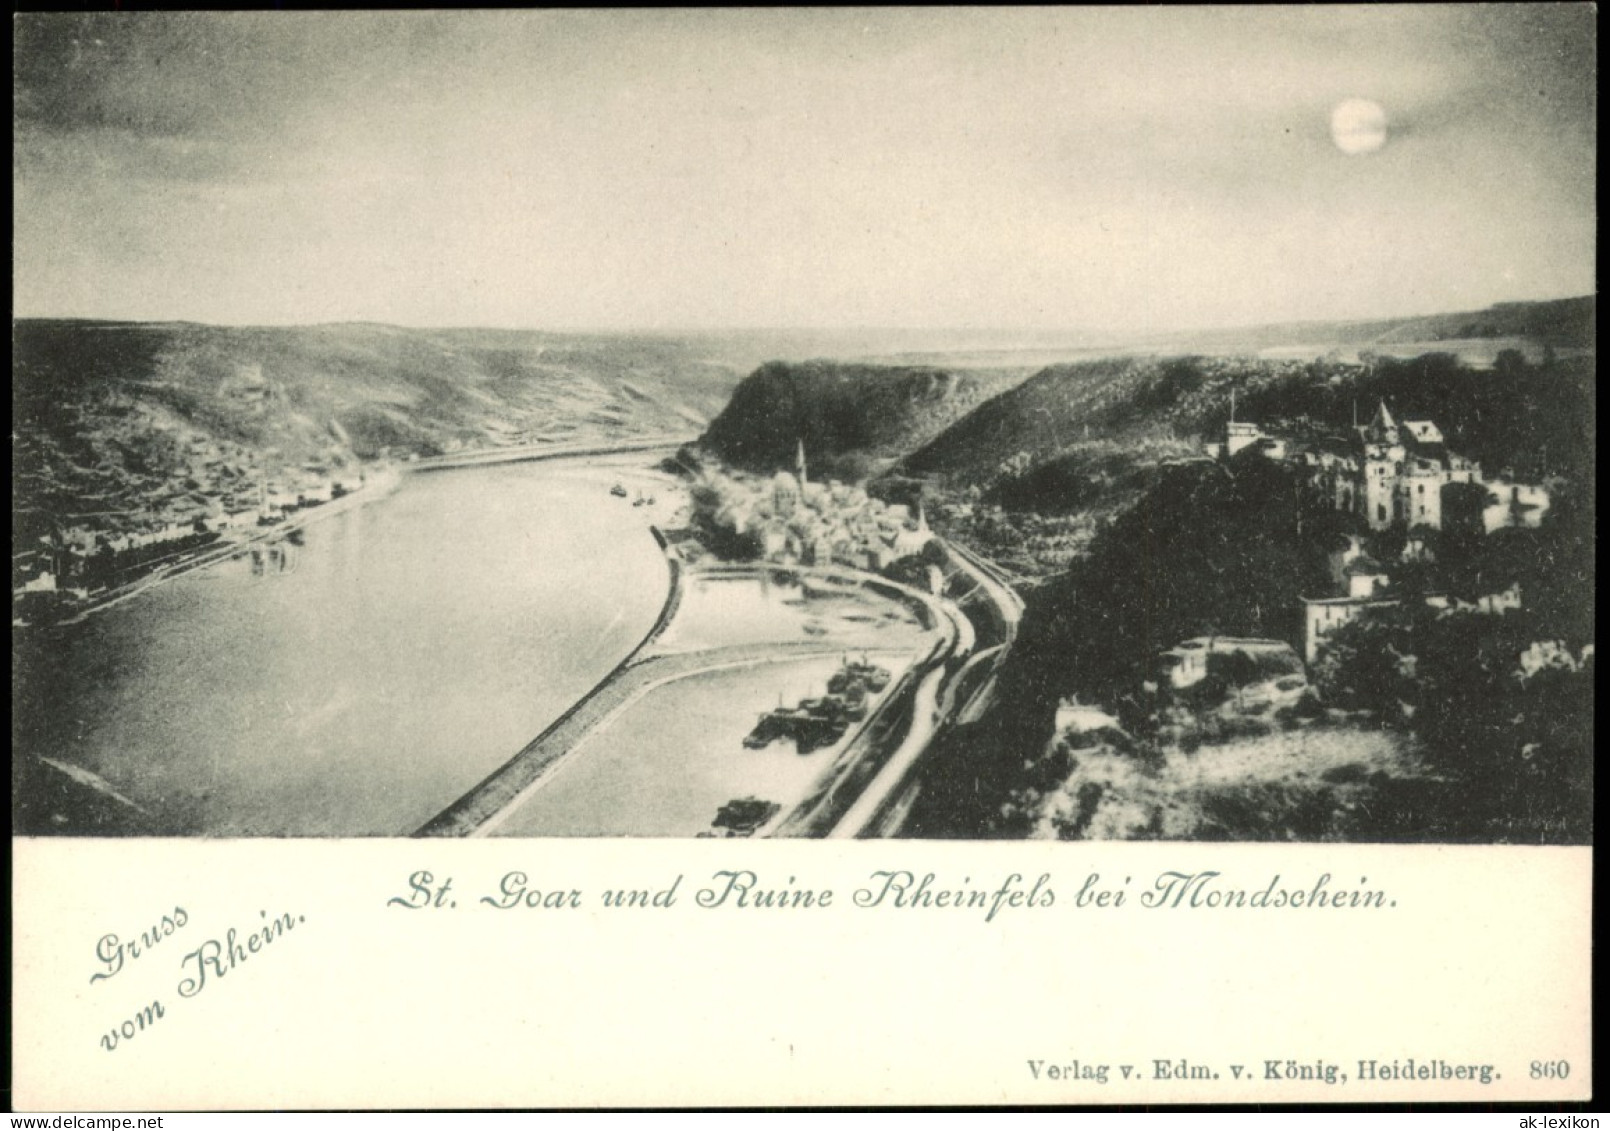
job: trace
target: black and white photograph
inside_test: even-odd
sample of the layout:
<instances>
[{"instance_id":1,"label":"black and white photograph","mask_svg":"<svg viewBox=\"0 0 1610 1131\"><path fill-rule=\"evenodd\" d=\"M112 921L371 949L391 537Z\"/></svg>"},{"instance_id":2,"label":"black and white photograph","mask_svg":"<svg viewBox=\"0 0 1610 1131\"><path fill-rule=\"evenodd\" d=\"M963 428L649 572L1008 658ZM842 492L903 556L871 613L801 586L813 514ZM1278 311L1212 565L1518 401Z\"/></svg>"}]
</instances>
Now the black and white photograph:
<instances>
[{"instance_id":1,"label":"black and white photograph","mask_svg":"<svg viewBox=\"0 0 1610 1131\"><path fill-rule=\"evenodd\" d=\"M251 901L284 859L322 892L366 862L352 905L410 923L585 908L599 885L558 876L567 860L662 860L677 881L641 883L642 908L827 907L812 861L860 860L854 907L979 908L990 931L1050 908L1328 907L1359 954L1388 949L1357 908L1403 932L1446 867L1564 868L1594 844L1597 8L1569 3L1029 8L62 12L14 14L12 822L41 891L82 869L88 893L126 886L89 859L220 861L265 949L282 955L330 925ZM249 978L209 964L195 896L154 865L138 872L146 908L57 930L98 996L180 961L210 1006ZM149 995L87 1048L120 1071L159 1042ZM1535 968L1582 956L1571 922L1538 928ZM1006 1096L1047 1085L1039 1048L1012 1053ZM1564 1085L1565 1052L1537 1047L1529 1086ZM1451 1047L1390 1052L1393 1064L1453 1064ZM1522 1088L1525 1066L1485 1065Z\"/></svg>"},{"instance_id":2,"label":"black and white photograph","mask_svg":"<svg viewBox=\"0 0 1610 1131\"><path fill-rule=\"evenodd\" d=\"M16 20L13 625L13 821L32 835L881 837L1585 843L1591 840L1594 343L1594 16L1576 6L1282 10L36 14Z\"/></svg>"}]
</instances>

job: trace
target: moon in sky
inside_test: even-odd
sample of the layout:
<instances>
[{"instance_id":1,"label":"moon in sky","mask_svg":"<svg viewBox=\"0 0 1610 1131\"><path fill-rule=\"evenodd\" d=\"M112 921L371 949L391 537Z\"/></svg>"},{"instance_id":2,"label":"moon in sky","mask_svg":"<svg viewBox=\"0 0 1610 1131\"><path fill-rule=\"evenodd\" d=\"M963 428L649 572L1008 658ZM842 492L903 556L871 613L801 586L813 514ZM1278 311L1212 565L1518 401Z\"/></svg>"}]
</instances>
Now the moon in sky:
<instances>
[{"instance_id":1,"label":"moon in sky","mask_svg":"<svg viewBox=\"0 0 1610 1131\"><path fill-rule=\"evenodd\" d=\"M1359 98L1350 98L1338 104L1331 114L1331 132L1334 143L1344 154L1357 155L1372 153L1382 148L1387 140L1387 118L1383 107L1375 101Z\"/></svg>"}]
</instances>

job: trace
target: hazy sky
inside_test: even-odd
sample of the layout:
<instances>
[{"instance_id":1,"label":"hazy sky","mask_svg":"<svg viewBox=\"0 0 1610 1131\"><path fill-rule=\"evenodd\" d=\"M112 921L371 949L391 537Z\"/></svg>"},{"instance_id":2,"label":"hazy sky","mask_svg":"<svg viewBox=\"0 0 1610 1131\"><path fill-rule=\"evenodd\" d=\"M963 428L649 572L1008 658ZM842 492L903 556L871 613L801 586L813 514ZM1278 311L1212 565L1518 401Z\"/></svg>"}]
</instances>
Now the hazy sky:
<instances>
[{"instance_id":1,"label":"hazy sky","mask_svg":"<svg viewBox=\"0 0 1610 1131\"><path fill-rule=\"evenodd\" d=\"M1266 9L742 10L425 13L119 13L15 16L15 313L263 324L367 319L407 324L545 327L844 326L1057 327L1128 330L1432 312L1592 292L1596 225L1595 14L1587 4ZM1389 139L1377 152L1346 155L1330 137L1331 109L1352 96L1385 108Z\"/></svg>"}]
</instances>

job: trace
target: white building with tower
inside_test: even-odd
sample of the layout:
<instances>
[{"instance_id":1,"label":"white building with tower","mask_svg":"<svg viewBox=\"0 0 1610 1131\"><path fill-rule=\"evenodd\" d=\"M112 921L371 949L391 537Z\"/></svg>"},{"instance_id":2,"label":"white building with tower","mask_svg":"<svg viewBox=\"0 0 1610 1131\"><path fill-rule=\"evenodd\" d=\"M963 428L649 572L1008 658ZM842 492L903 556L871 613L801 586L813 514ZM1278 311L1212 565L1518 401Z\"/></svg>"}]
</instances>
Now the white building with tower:
<instances>
[{"instance_id":1,"label":"white building with tower","mask_svg":"<svg viewBox=\"0 0 1610 1131\"><path fill-rule=\"evenodd\" d=\"M1236 421L1233 393L1231 418L1226 428L1225 455L1254 446L1270 459L1301 460L1311 484L1335 509L1359 514L1371 530L1384 530L1396 524L1443 529L1448 519L1444 490L1452 484L1486 485L1491 494L1479 519L1488 532L1506 525L1538 525L1549 504L1547 488L1501 480L1484 483L1481 465L1450 450L1437 422L1427 419L1397 420L1383 400L1368 423L1354 426L1351 442L1307 444L1269 433L1258 425Z\"/></svg>"}]
</instances>

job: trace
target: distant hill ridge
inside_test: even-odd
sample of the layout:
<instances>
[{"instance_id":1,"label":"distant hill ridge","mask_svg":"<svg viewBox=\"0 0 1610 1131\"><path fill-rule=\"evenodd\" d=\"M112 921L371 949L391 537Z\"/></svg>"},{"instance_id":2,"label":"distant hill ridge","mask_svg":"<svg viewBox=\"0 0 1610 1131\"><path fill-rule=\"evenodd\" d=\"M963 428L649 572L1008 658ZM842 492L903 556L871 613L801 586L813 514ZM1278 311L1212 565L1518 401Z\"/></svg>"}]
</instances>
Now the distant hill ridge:
<instances>
[{"instance_id":1,"label":"distant hill ridge","mask_svg":"<svg viewBox=\"0 0 1610 1131\"><path fill-rule=\"evenodd\" d=\"M364 322L298 327L223 327L187 322L150 323L24 318L13 323L13 405L20 435L54 439L64 459L119 465L118 445L88 444L108 412L170 421L218 439L279 452L290 462L328 452L332 432L360 459L385 451L426 454L491 444L693 431L709 422L705 443L736 462L754 467L786 465L801 437L815 459L881 467L905 457L908 470L985 483L1009 460L1039 464L1084 441L1182 440L1194 429L1216 426L1229 388L1280 380L1280 362L1220 369L1146 357L1141 346L1115 344L1103 359L1034 368L1010 352L947 361L944 344L978 351L990 334L933 331L937 353L910 357L923 335L841 332L846 347L897 346L908 355L849 362L768 362L739 382L759 349L789 350L790 335L761 332L649 334L478 329L419 329ZM1323 347L1464 339L1523 340L1569 351L1593 348L1595 298L1586 296L1550 302L1502 304L1483 311L1390 320L1298 324L1177 337L1181 353L1255 352L1277 346Z\"/></svg>"},{"instance_id":2,"label":"distant hill ridge","mask_svg":"<svg viewBox=\"0 0 1610 1131\"><path fill-rule=\"evenodd\" d=\"M1155 441L1157 459L1183 453L1198 432L1221 427L1232 386L1246 394L1310 375L1316 359L1335 352L1410 343L1416 353L1436 351L1436 342L1490 341L1489 358L1513 343L1578 352L1593 347L1595 298L1589 296L1548 302L1504 304L1482 311L1394 319L1301 323L1177 335L1149 345L1118 341L1103 351L1084 345L1069 348L1066 361L1031 369L1009 351L970 350L952 360L943 353L907 353L867 360L765 364L744 380L703 438L704 445L736 464L757 468L787 466L801 437L813 456L845 462L846 469L883 467L898 459L913 475L941 474L958 482L987 485L1007 467L1036 466L1090 441L1131 445ZM1306 348L1304 356L1259 359L1260 351Z\"/></svg>"},{"instance_id":3,"label":"distant hill ridge","mask_svg":"<svg viewBox=\"0 0 1610 1131\"><path fill-rule=\"evenodd\" d=\"M354 323L305 327L221 327L190 323L125 323L61 320L19 320L13 330L13 544L81 525L116 531L187 516L196 508L239 504L245 491L284 489L303 475L324 475L384 455L398 459L471 449L695 435L721 407L743 371L737 363L710 352L710 345L655 336L419 329Z\"/></svg>"},{"instance_id":4,"label":"distant hill ridge","mask_svg":"<svg viewBox=\"0 0 1610 1131\"><path fill-rule=\"evenodd\" d=\"M800 363L769 362L745 378L702 438L702 445L737 466L763 470L790 464L802 439L810 459L827 466L893 459L919 445L984 401L1023 379L1024 370L967 369L959 372L931 366L890 366L817 360Z\"/></svg>"},{"instance_id":5,"label":"distant hill ridge","mask_svg":"<svg viewBox=\"0 0 1610 1131\"><path fill-rule=\"evenodd\" d=\"M1191 331L1153 335L1148 340L1172 349L1204 351L1228 348L1250 353L1265 349L1305 345L1324 347L1356 347L1478 339L1517 338L1560 348L1593 349L1595 344L1596 296L1589 295L1556 300L1500 303L1483 310L1381 319L1280 323L1223 330Z\"/></svg>"},{"instance_id":6,"label":"distant hill ridge","mask_svg":"<svg viewBox=\"0 0 1610 1131\"><path fill-rule=\"evenodd\" d=\"M489 437L536 440L590 427L629 433L693 432L718 411L740 374L733 364L707 358L692 344L667 338L489 330L422 330L371 323L347 323L300 327L222 327L191 323L138 323L40 319L13 323L13 411L49 431L63 408L90 406L116 396L132 397L212 434L253 445L280 447L288 453L324 445L330 421L340 425L360 458L384 449L425 454L486 443Z\"/></svg>"},{"instance_id":7,"label":"distant hill ridge","mask_svg":"<svg viewBox=\"0 0 1610 1131\"><path fill-rule=\"evenodd\" d=\"M1101 456L1103 444L1152 445L1160 458L1183 454L1199 440L1217 435L1228 416L1232 389L1239 394L1243 419L1302 416L1344 426L1353 400L1381 398L1438 418L1480 458L1508 461L1524 458L1575 415L1592 420L1592 359L1574 356L1557 364L1564 381L1558 388L1530 389L1525 372L1484 371L1478 379L1428 344L1421 360L1382 358L1368 370L1319 357L1272 359L1254 356L1270 340L1251 330L1252 342L1242 351L1166 356L1135 354L1049 366L974 410L904 458L905 470L981 486L1093 445ZM1344 341L1347 326L1372 332L1378 344L1387 336L1490 331L1502 341L1523 340L1544 348L1592 341L1593 297L1548 303L1514 304L1484 312L1375 323L1321 324L1305 328L1310 344L1328 326L1332 341Z\"/></svg>"}]
</instances>

